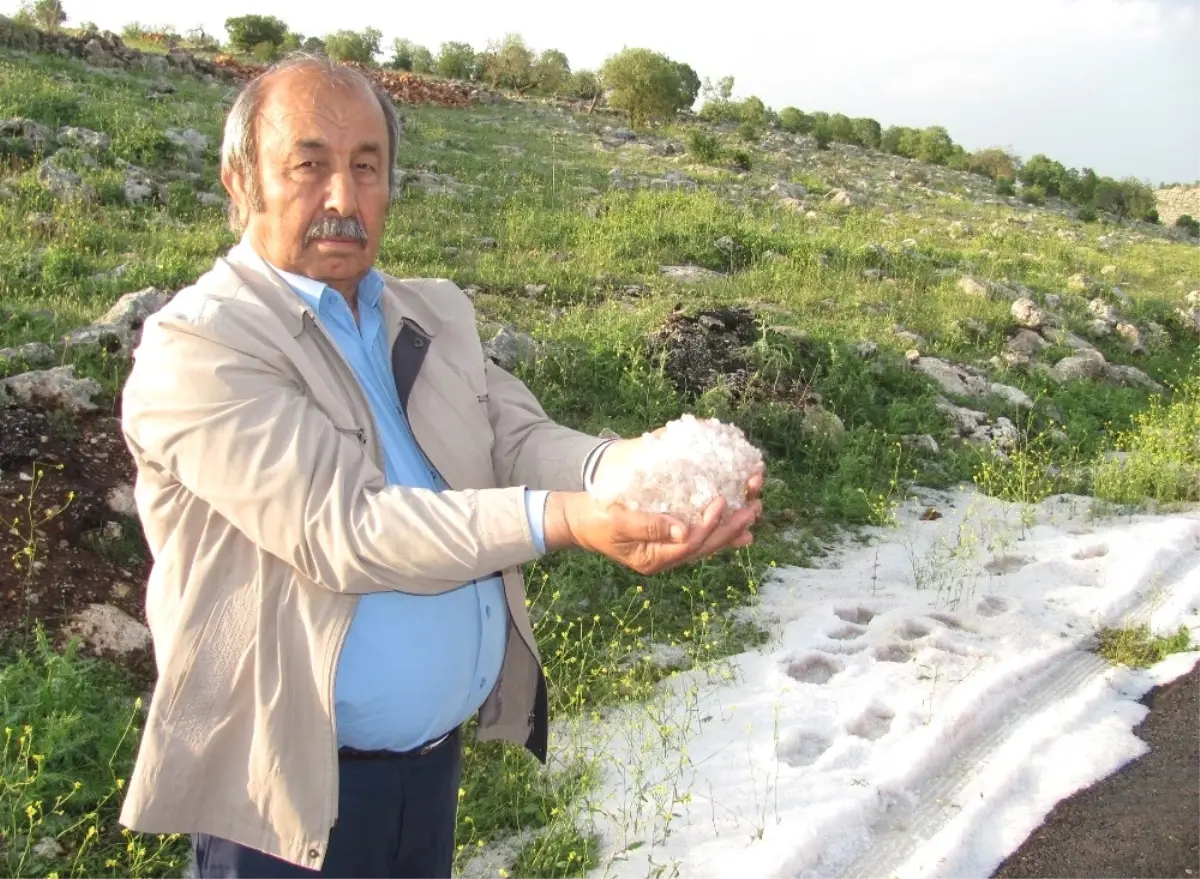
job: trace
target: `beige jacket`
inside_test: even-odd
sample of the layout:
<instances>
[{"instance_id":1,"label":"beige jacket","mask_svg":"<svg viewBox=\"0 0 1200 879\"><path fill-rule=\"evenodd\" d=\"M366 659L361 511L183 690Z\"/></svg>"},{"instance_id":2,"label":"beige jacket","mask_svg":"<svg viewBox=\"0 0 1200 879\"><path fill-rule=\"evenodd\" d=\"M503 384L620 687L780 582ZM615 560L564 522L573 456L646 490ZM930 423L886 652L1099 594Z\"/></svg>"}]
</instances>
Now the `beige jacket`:
<instances>
[{"instance_id":1,"label":"beige jacket","mask_svg":"<svg viewBox=\"0 0 1200 879\"><path fill-rule=\"evenodd\" d=\"M440 280L402 281L386 276L382 305L397 383L416 439L453 490L443 493L385 485L383 454L368 404L350 367L304 303L244 242L147 321L122 400L124 434L137 466L136 502L154 562L147 590L147 614L154 641L159 676L120 819L138 832L216 834L315 870L323 864L330 828L337 817L338 785L332 690L337 659L360 594L391 589L430 595L502 571L511 622L501 677L479 713L479 737L520 743L546 760L546 690L518 566L537 557L523 501L524 488L580 490L585 466L604 441L554 424L522 383L484 358L470 301L452 282Z\"/></svg>"}]
</instances>

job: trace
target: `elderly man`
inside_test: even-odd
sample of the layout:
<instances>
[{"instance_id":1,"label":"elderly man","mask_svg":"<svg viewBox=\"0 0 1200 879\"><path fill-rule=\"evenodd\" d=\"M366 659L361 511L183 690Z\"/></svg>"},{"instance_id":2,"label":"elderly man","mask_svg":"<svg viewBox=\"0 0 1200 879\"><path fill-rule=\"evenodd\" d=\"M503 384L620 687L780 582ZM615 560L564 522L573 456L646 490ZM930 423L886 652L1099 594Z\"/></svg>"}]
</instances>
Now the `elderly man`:
<instances>
[{"instance_id":1,"label":"elderly man","mask_svg":"<svg viewBox=\"0 0 1200 879\"><path fill-rule=\"evenodd\" d=\"M391 198L399 125L392 103L355 70L308 57L280 63L246 87L228 114L221 173L241 242L147 322L123 396L123 427L137 467L136 503L155 562L146 597L159 677L120 820L137 831L191 833L197 870L204 876L449 876L452 860L462 724L477 715L479 737L521 744L544 762L547 748L547 687L527 613L519 566L547 552L573 548L599 553L647 575L750 542L762 474L749 482L750 506L729 515L715 502L700 525L598 505L586 492L587 477L637 455L639 440L603 441L552 423L524 385L483 357L470 301L448 280L396 280L373 267Z\"/></svg>"}]
</instances>

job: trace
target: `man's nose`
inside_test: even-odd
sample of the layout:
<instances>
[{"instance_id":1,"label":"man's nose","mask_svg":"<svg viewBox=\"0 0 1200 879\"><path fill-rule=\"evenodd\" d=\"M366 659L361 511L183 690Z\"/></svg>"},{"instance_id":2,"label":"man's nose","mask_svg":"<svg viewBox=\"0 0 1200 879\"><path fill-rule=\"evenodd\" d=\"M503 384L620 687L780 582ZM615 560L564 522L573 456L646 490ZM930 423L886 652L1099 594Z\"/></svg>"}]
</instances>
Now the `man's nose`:
<instances>
[{"instance_id":1,"label":"man's nose","mask_svg":"<svg viewBox=\"0 0 1200 879\"><path fill-rule=\"evenodd\" d=\"M357 195L354 177L349 168L335 170L330 176L325 208L328 211L336 213L343 217L355 215L357 211Z\"/></svg>"}]
</instances>

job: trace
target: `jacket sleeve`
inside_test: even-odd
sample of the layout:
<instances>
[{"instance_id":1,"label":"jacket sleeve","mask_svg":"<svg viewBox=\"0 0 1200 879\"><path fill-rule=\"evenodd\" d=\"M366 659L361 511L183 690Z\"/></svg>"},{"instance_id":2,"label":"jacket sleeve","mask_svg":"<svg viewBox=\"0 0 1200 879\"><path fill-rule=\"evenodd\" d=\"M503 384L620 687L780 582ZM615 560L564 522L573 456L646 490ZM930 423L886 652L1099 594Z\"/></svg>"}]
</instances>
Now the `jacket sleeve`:
<instances>
[{"instance_id":1,"label":"jacket sleeve","mask_svg":"<svg viewBox=\"0 0 1200 879\"><path fill-rule=\"evenodd\" d=\"M506 486L525 485L533 489L579 491L585 488L585 463L595 463L593 452L608 444L606 440L559 425L549 418L533 395L521 381L489 360L485 360L489 419L494 433L493 466L499 483Z\"/></svg>"},{"instance_id":2,"label":"jacket sleeve","mask_svg":"<svg viewBox=\"0 0 1200 879\"><path fill-rule=\"evenodd\" d=\"M125 437L140 465L162 469L261 549L285 561L318 586L345 594L393 590L425 594L449 591L469 580L537 558L521 487L439 492L388 485L382 472L305 394L268 347L256 343L252 334L216 314L195 321L162 313L148 319L122 399Z\"/></svg>"}]
</instances>

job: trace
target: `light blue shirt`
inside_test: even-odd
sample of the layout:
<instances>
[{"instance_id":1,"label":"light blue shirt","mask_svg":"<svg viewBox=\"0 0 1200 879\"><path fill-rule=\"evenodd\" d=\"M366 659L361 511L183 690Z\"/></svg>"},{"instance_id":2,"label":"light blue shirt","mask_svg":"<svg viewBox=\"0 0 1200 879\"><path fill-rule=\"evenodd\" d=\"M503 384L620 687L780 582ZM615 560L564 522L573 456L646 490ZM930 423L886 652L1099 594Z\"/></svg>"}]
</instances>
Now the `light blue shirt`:
<instances>
[{"instance_id":1,"label":"light blue shirt","mask_svg":"<svg viewBox=\"0 0 1200 879\"><path fill-rule=\"evenodd\" d=\"M362 595L340 654L335 683L335 716L338 744L365 750L408 750L444 734L473 716L494 686L502 664L508 628L508 613L501 577L494 575L438 595L417 595L394 591ZM358 324L341 294L321 282L275 269L308 305L349 361L368 399L385 453L387 483L440 491L448 488L418 447L401 406L392 371L380 303L383 280L373 269L358 286ZM536 546L544 554L545 491L526 491L526 505Z\"/></svg>"}]
</instances>

